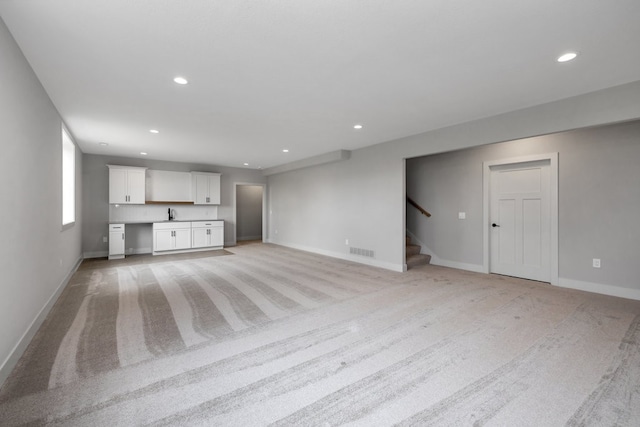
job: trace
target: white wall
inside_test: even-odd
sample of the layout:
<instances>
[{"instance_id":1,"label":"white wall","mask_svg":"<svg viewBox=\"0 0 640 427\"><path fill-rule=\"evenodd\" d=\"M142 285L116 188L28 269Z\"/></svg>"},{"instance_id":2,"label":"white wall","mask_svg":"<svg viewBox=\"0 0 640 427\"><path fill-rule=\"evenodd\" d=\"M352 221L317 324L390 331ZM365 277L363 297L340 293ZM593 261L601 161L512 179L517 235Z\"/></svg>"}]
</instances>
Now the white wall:
<instances>
[{"instance_id":1,"label":"white wall","mask_svg":"<svg viewBox=\"0 0 640 427\"><path fill-rule=\"evenodd\" d=\"M435 255L434 260L445 265L470 265L482 270L483 256L483 162L529 155L555 152L559 153L559 283L587 288L599 285L600 291L608 293L604 286L623 288L631 291L617 290L620 296L640 296L640 263L636 260L640 250L640 227L637 222L640 211L640 121L625 123L573 131L484 146L407 160L407 193L433 214L428 220L412 208L407 208L407 228L428 247L426 252ZM603 268L593 269L592 258L601 258ZM458 214L466 211L466 220L458 220Z\"/></svg>"},{"instance_id":2,"label":"white wall","mask_svg":"<svg viewBox=\"0 0 640 427\"><path fill-rule=\"evenodd\" d=\"M2 206L0 216L3 227L3 243L0 247L0 383L4 381L41 323L58 293L64 286L80 260L82 217L80 198L81 194L82 153L76 149L77 207L75 225L65 230L61 228L61 178L61 118L4 24L0 19L0 89L0 139L2 146L0 161L0 182Z\"/></svg>"},{"instance_id":3,"label":"white wall","mask_svg":"<svg viewBox=\"0 0 640 427\"><path fill-rule=\"evenodd\" d=\"M349 160L269 176L269 241L338 257L349 258L344 240L349 237L351 246L374 250L376 254L375 260L362 260L383 267L401 271L404 263L405 209L405 159L481 145L640 118L640 81L609 89L433 131L353 151Z\"/></svg>"}]
</instances>

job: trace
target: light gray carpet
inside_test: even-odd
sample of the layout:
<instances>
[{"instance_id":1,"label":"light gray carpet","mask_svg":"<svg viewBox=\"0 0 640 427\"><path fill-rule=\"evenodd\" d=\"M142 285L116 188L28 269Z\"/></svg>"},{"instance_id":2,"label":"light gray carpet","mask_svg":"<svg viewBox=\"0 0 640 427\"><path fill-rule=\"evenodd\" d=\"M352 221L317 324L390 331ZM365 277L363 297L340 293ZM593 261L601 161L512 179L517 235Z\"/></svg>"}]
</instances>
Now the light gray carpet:
<instances>
[{"instance_id":1,"label":"light gray carpet","mask_svg":"<svg viewBox=\"0 0 640 427\"><path fill-rule=\"evenodd\" d=\"M77 272L0 393L0 425L238 425L370 425L640 426L640 302L562 289L536 282L428 266L396 273L270 245L250 244L231 249L236 255L212 257L154 258L152 262L89 263Z\"/></svg>"}]
</instances>

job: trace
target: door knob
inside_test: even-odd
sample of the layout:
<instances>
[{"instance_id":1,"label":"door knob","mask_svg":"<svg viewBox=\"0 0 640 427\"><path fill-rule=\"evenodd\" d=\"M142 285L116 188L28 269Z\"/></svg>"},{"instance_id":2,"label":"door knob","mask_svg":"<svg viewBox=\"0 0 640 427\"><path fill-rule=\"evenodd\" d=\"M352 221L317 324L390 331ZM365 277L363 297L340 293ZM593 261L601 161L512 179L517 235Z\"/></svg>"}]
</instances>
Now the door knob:
<instances>
[{"instance_id":1,"label":"door knob","mask_svg":"<svg viewBox=\"0 0 640 427\"><path fill-rule=\"evenodd\" d=\"M494 227L501 227L495 223L492 223L492 227L496 228Z\"/></svg>"}]
</instances>

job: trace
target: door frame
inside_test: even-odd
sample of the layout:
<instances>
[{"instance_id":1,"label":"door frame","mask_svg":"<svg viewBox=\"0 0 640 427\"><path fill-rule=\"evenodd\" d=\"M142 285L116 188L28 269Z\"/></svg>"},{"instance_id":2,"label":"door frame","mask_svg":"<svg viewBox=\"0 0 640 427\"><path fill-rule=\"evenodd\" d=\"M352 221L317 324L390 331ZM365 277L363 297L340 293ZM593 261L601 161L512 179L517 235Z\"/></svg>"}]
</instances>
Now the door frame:
<instances>
[{"instance_id":1,"label":"door frame","mask_svg":"<svg viewBox=\"0 0 640 427\"><path fill-rule=\"evenodd\" d=\"M549 191L550 217L550 284L558 286L559 277L558 244L558 152L548 153L524 156L503 159L483 162L483 272L489 274L490 272L490 235L489 231L490 223L490 190L491 168L495 166L506 165L516 165L522 163L548 160L550 163L550 187Z\"/></svg>"},{"instance_id":2,"label":"door frame","mask_svg":"<svg viewBox=\"0 0 640 427\"><path fill-rule=\"evenodd\" d=\"M230 244L233 246L237 245L237 190L238 186L258 186L262 187L262 242L267 242L267 226L266 191L267 183L238 182L234 182L233 201L233 215L232 213L234 230L233 235L233 242Z\"/></svg>"}]
</instances>

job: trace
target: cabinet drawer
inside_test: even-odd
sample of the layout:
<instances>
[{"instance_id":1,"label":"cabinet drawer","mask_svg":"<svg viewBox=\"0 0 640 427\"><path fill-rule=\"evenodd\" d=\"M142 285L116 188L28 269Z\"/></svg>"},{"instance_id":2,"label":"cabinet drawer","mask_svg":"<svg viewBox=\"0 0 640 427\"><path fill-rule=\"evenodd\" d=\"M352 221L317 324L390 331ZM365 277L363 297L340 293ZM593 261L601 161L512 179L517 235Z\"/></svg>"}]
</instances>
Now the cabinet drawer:
<instances>
[{"instance_id":1,"label":"cabinet drawer","mask_svg":"<svg viewBox=\"0 0 640 427\"><path fill-rule=\"evenodd\" d=\"M109 224L109 230L110 232L115 231L124 231L125 229L125 225L123 224Z\"/></svg>"},{"instance_id":2,"label":"cabinet drawer","mask_svg":"<svg viewBox=\"0 0 640 427\"><path fill-rule=\"evenodd\" d=\"M223 220L213 220L209 221L200 221L192 222L192 228L203 228L222 227L223 225Z\"/></svg>"},{"instance_id":3,"label":"cabinet drawer","mask_svg":"<svg viewBox=\"0 0 640 427\"><path fill-rule=\"evenodd\" d=\"M153 229L156 230L167 230L186 229L191 228L191 222L165 222L161 223L153 223Z\"/></svg>"}]
</instances>

